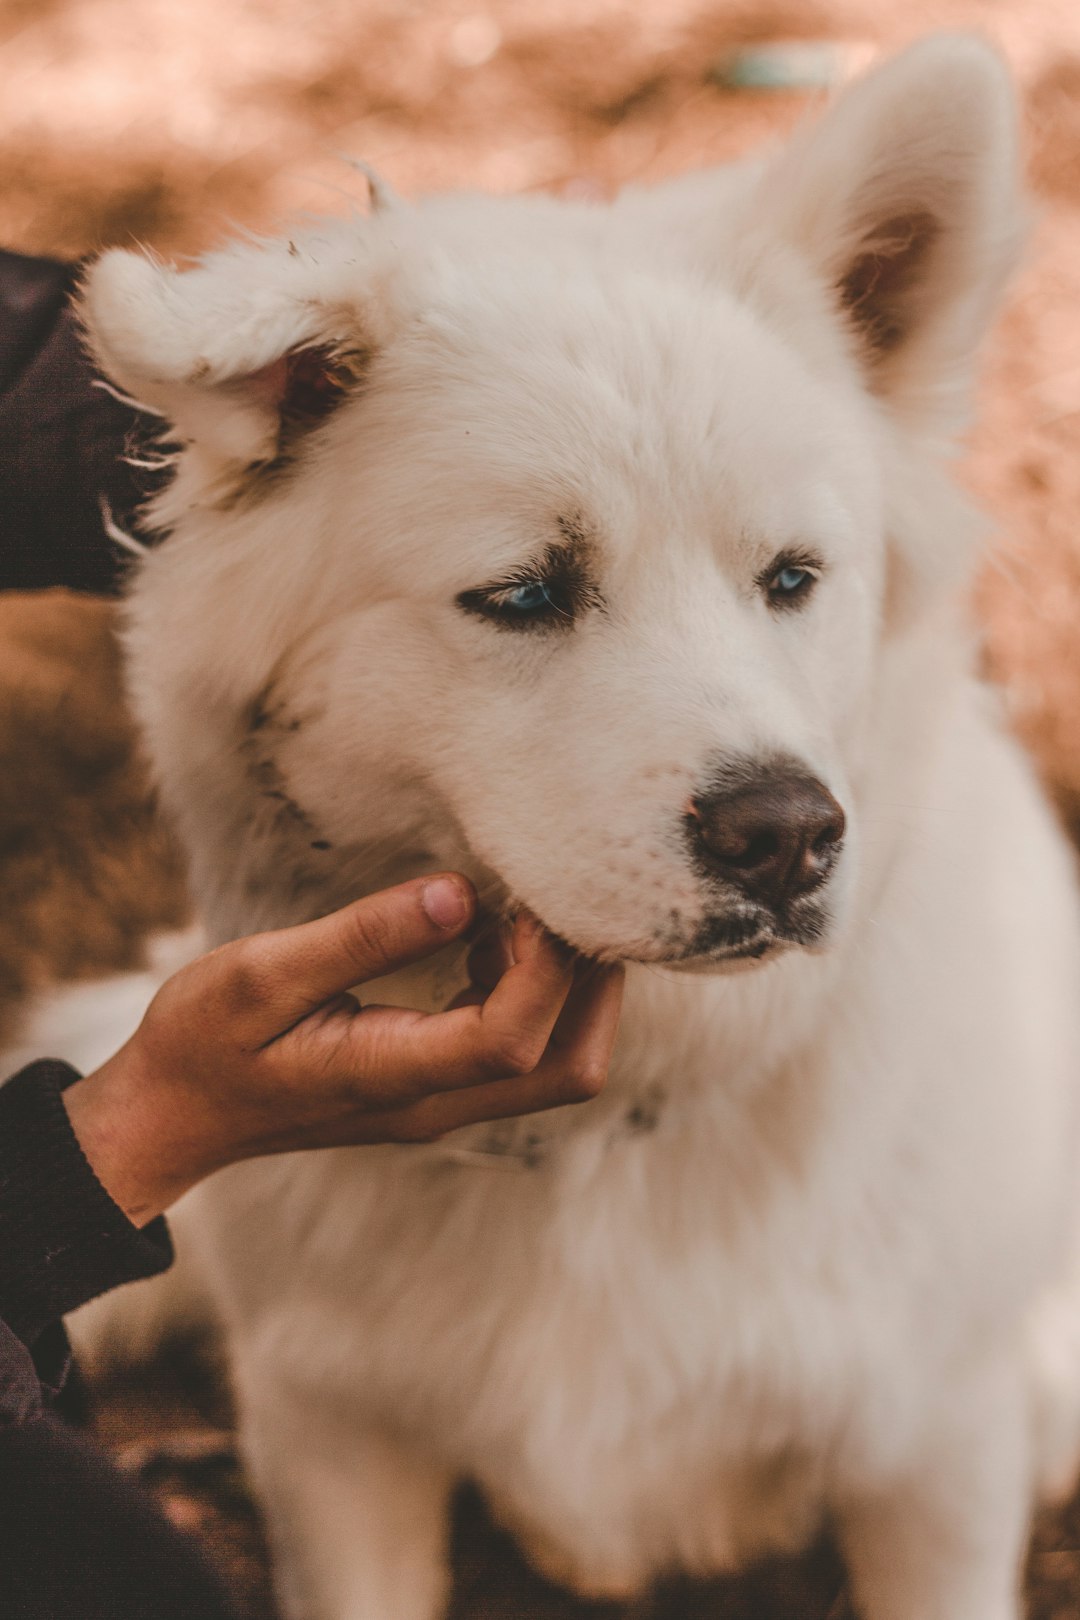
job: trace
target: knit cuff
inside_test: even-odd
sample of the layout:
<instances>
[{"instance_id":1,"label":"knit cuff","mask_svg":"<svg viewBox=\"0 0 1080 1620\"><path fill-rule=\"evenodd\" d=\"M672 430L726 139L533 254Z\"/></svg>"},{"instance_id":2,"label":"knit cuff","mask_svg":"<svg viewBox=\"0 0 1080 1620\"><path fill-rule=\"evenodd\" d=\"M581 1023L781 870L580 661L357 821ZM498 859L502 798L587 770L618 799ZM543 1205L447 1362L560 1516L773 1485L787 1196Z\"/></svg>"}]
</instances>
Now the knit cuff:
<instances>
[{"instance_id":1,"label":"knit cuff","mask_svg":"<svg viewBox=\"0 0 1080 1620\"><path fill-rule=\"evenodd\" d=\"M165 1223L160 1216L141 1229L135 1227L98 1181L78 1142L62 1098L62 1091L80 1077L66 1064L48 1060L32 1063L0 1088L0 1317L31 1348L44 1328L88 1300L120 1284L159 1273L170 1265L174 1253Z\"/></svg>"}]
</instances>

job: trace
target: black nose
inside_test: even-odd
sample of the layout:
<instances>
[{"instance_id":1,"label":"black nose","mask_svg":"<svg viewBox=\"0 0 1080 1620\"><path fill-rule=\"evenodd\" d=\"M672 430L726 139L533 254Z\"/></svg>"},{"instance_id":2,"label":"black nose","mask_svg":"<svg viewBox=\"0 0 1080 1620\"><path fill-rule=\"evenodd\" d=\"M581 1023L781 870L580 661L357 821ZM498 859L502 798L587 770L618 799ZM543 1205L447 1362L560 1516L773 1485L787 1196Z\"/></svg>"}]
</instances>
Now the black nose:
<instances>
[{"instance_id":1,"label":"black nose","mask_svg":"<svg viewBox=\"0 0 1080 1620\"><path fill-rule=\"evenodd\" d=\"M713 874L721 877L750 897L775 907L813 890L831 873L846 826L843 808L819 781L799 768L778 765L758 770L735 787L729 785L693 797L688 808L686 824L699 858Z\"/></svg>"}]
</instances>

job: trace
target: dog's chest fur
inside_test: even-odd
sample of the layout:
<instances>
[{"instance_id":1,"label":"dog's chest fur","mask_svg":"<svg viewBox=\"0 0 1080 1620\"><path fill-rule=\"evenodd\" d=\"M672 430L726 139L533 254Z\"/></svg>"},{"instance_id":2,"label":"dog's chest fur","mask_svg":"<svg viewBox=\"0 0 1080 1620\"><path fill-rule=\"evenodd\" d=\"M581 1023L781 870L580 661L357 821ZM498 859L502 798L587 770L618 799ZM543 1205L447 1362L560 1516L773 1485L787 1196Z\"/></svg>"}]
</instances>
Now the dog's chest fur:
<instances>
[{"instance_id":1,"label":"dog's chest fur","mask_svg":"<svg viewBox=\"0 0 1080 1620\"><path fill-rule=\"evenodd\" d=\"M532 1117L507 1130L479 1127L428 1148L363 1150L239 1168L207 1190L227 1217L212 1239L226 1266L229 1310L247 1316L249 1286L258 1342L274 1344L274 1377L320 1389L320 1399L441 1454L456 1473L478 1478L499 1514L551 1573L593 1586L618 1569L631 1586L665 1566L734 1567L764 1546L797 1546L817 1528L823 1497L820 1459L841 1431L872 1422L867 1405L891 1339L909 1343L918 1300L880 1272L872 1258L878 1233L852 1242L851 1211L863 1188L824 1185L832 1155L818 1075L793 1067L742 1098L723 1086L728 1057L739 1064L733 1029L721 1040L714 1025L728 1016L721 987L632 978L623 1050L607 1094L588 1108ZM288 1253L276 1300L261 1298L261 1242ZM266 1376L259 1348L240 1343L236 1360L249 1376Z\"/></svg>"}]
</instances>

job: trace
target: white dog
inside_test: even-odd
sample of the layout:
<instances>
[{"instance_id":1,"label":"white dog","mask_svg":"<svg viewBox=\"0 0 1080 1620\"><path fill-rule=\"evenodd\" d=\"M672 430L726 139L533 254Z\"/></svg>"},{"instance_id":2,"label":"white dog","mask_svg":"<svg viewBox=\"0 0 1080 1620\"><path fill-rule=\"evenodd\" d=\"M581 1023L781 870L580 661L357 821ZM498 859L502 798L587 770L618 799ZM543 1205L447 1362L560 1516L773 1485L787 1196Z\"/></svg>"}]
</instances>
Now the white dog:
<instances>
[{"instance_id":1,"label":"white dog","mask_svg":"<svg viewBox=\"0 0 1080 1620\"><path fill-rule=\"evenodd\" d=\"M269 1516L285 1613L306 1620L435 1620L447 1598L446 1505L454 1480L471 1475L539 1568L589 1594L629 1594L668 1570L723 1571L835 1525L864 1620L1013 1620L1031 1504L1075 1442L1080 1376L1068 1279L1080 1189L1080 913L1069 850L974 668L961 600L977 559L978 525L949 481L949 440L966 413L973 359L1023 235L1012 100L1002 65L980 42L950 37L916 47L862 82L783 153L600 206L454 195L409 208L375 188L375 213L288 241L234 246L182 274L127 253L107 253L87 279L86 326L107 373L172 422L185 448L152 516L170 535L139 567L128 612L131 687L165 795L190 851L198 898L217 938L310 917L371 889L434 867L467 870L492 908L526 905L580 951L629 963L623 1028L608 1089L595 1102L437 1143L306 1155L232 1168L197 1195L191 1223L231 1337L246 1455ZM383 999L446 998L430 968Z\"/></svg>"}]
</instances>

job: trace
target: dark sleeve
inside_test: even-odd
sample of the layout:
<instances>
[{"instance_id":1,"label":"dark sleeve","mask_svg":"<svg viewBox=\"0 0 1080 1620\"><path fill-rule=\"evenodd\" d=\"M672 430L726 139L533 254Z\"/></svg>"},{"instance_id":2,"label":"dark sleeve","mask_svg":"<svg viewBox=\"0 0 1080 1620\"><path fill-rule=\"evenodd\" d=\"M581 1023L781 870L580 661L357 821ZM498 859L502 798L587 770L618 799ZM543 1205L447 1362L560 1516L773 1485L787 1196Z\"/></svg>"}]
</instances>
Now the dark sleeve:
<instances>
[{"instance_id":1,"label":"dark sleeve","mask_svg":"<svg viewBox=\"0 0 1080 1620\"><path fill-rule=\"evenodd\" d=\"M0 1088L0 1319L29 1349L49 1352L53 1327L65 1313L120 1284L164 1271L172 1261L172 1248L164 1220L159 1217L141 1229L135 1227L102 1187L79 1146L62 1099L62 1090L80 1077L68 1065L47 1060L30 1065Z\"/></svg>"},{"instance_id":2,"label":"dark sleeve","mask_svg":"<svg viewBox=\"0 0 1080 1620\"><path fill-rule=\"evenodd\" d=\"M120 527L129 531L135 511L153 490L156 475L130 466L127 454L146 455L158 425L96 385L95 372L83 348L70 300L80 267L0 251L0 588L37 589L58 586L107 594L119 592L130 554L107 536L102 515L102 498Z\"/></svg>"}]
</instances>

